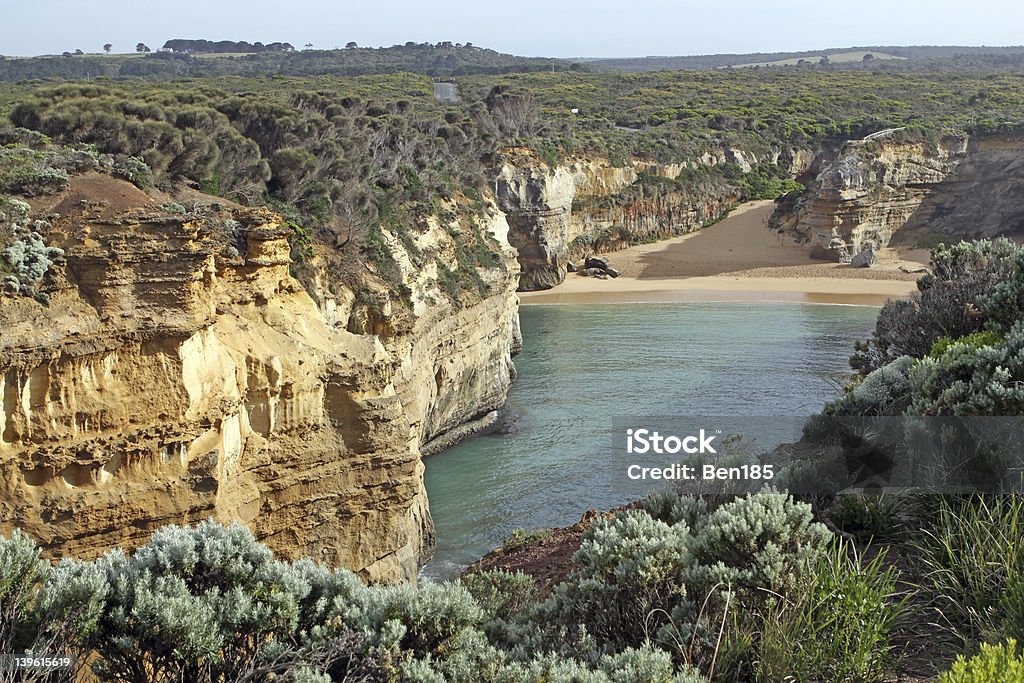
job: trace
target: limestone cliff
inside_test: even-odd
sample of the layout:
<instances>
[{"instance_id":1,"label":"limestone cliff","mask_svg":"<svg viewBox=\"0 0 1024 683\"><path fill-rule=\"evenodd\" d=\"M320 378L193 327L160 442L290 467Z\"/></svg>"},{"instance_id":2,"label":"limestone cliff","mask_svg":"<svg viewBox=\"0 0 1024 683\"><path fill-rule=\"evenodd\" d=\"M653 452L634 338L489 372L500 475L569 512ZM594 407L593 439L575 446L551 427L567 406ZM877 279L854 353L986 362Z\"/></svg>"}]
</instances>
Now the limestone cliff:
<instances>
[{"instance_id":1,"label":"limestone cliff","mask_svg":"<svg viewBox=\"0 0 1024 683\"><path fill-rule=\"evenodd\" d=\"M242 521L284 558L310 555L331 565L349 567L371 581L411 581L432 546L432 529L423 482L422 446L447 436L502 404L514 371L510 358L518 343L517 268L500 213L490 207L484 221L502 257L480 276L487 288L473 302L459 306L439 291L435 260L418 269L406 258L402 275L413 293L412 327L400 330L361 330L352 292L316 302L289 273L289 229L271 212L209 208L176 215L151 206L55 222L48 241L63 248L65 257L50 269L42 286L50 305L25 297L0 297L0 534L16 526L28 531L53 556L93 557L114 546L138 546L157 526L213 518ZM420 240L438 254L456 247L451 234L436 219Z\"/></svg>"},{"instance_id":2,"label":"limestone cliff","mask_svg":"<svg viewBox=\"0 0 1024 683\"><path fill-rule=\"evenodd\" d=\"M810 244L815 255L834 259L848 257L868 247L883 247L895 240L910 243L930 243L943 238L981 238L1024 231L1024 204L1019 201L1024 184L1024 139L1003 137L978 138L947 136L936 142L909 139L897 132L891 135L845 143L831 163L825 165L799 202L782 206L773 219L775 226L793 231Z\"/></svg>"},{"instance_id":3,"label":"limestone cliff","mask_svg":"<svg viewBox=\"0 0 1024 683\"><path fill-rule=\"evenodd\" d=\"M489 202L478 215L469 220L449 217L447 225L433 216L408 245L390 232L385 232L389 248L397 260L403 280L410 289L415 323L410 335L395 340L391 351L401 360L394 380L409 412L420 449L425 455L439 450L485 424L489 416L502 406L515 373L511 358L521 348L517 289L520 271L514 250L508 243L509 227L504 214ZM474 267L480 279L480 290L458 294L455 306L439 288L440 267L455 271L471 267L461 262L458 241L470 230L487 235L498 256L490 267ZM418 266L416 253L434 255Z\"/></svg>"},{"instance_id":4,"label":"limestone cliff","mask_svg":"<svg viewBox=\"0 0 1024 683\"><path fill-rule=\"evenodd\" d=\"M520 289L527 291L551 288L565 278L567 262L592 253L614 251L633 243L650 241L692 232L722 218L739 200L739 191L728 183L685 180L670 182L653 193L644 191L645 182L651 178L674 181L689 169L731 164L744 173L759 163L778 163L792 175L804 173L816 160L810 151L772 149L757 153L729 148L705 152L681 163L663 164L634 158L619 167L600 157L572 158L553 167L541 161L526 149L508 149L495 180L495 195L510 224L509 242L517 249L522 272Z\"/></svg>"}]
</instances>

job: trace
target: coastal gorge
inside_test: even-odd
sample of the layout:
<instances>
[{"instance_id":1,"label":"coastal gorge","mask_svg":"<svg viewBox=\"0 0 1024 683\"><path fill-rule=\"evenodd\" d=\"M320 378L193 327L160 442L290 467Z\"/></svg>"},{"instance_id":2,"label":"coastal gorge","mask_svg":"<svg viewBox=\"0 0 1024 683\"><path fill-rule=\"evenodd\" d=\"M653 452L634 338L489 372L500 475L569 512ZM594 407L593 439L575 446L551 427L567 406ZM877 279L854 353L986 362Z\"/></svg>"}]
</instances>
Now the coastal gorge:
<instances>
[{"instance_id":1,"label":"coastal gorge","mask_svg":"<svg viewBox=\"0 0 1024 683\"><path fill-rule=\"evenodd\" d=\"M906 130L898 116L870 101L839 121L837 103L852 89L899 92L902 80L845 73L832 102L786 99L787 120L772 113L795 75L722 74L717 101L699 102L686 75L614 76L574 73L473 75L457 80L464 103L435 103L429 77L405 73L336 80L319 91L247 81L232 91L145 82L18 84L4 106L11 125L0 130L0 473L0 533L19 528L31 534L50 557L95 558L113 547L138 547L161 525L239 520L283 558L309 557L357 572L367 582L412 582L432 551L434 535L423 477L423 459L490 424L515 378L514 356L521 346L517 293L553 288L584 257L698 231L749 199L777 199L772 225L829 260L891 245L1011 233L1024 227L1022 140L1013 130L966 130L959 120ZM622 113L614 103L642 86L663 89L665 97ZM806 92L819 86L810 72Z\"/></svg>"}]
</instances>

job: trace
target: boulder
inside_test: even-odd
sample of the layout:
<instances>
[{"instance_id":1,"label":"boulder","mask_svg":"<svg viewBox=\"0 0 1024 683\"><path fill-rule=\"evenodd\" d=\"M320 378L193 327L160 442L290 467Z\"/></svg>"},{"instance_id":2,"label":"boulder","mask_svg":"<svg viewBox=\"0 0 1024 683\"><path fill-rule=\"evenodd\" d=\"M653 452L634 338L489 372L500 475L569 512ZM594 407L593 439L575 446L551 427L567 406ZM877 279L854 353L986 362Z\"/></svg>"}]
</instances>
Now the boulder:
<instances>
[{"instance_id":1,"label":"boulder","mask_svg":"<svg viewBox=\"0 0 1024 683\"><path fill-rule=\"evenodd\" d=\"M575 263L571 261L570 261L566 263L567 272L573 273L571 272L577 272L577 267Z\"/></svg>"},{"instance_id":2,"label":"boulder","mask_svg":"<svg viewBox=\"0 0 1024 683\"><path fill-rule=\"evenodd\" d=\"M585 269L600 271L615 279L620 276L620 272L618 270L611 266L607 259L600 257L592 257L594 256L586 258L584 265Z\"/></svg>"},{"instance_id":3,"label":"boulder","mask_svg":"<svg viewBox=\"0 0 1024 683\"><path fill-rule=\"evenodd\" d=\"M608 273L601 269L597 268L583 268L578 271L577 274L584 277L594 277L600 279L606 279L609 277Z\"/></svg>"},{"instance_id":4,"label":"boulder","mask_svg":"<svg viewBox=\"0 0 1024 683\"><path fill-rule=\"evenodd\" d=\"M867 247L852 257L850 261L850 266L858 268L868 268L876 266L878 262L877 256L874 249L870 247Z\"/></svg>"}]
</instances>

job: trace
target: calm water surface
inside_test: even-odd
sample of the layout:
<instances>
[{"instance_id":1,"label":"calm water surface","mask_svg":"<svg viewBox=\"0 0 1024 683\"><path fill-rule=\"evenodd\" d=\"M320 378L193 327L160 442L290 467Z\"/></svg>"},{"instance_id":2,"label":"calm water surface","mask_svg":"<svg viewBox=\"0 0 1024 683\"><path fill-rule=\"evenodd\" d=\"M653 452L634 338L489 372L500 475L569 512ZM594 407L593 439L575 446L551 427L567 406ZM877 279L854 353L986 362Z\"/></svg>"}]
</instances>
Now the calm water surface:
<instances>
[{"instance_id":1,"label":"calm water surface","mask_svg":"<svg viewBox=\"0 0 1024 683\"><path fill-rule=\"evenodd\" d=\"M437 551L422 573L425 577L446 579L500 544L517 528L532 529L573 524L588 509L607 509L637 498L622 487L620 479L594 463L594 453L610 450L613 418L625 415L763 416L813 414L839 393L838 385L848 373L853 341L869 337L878 309L866 307L801 304L676 303L656 304L525 306L520 310L525 347L515 361L519 374L501 416L499 432L475 437L426 460L426 485L437 533Z\"/></svg>"}]
</instances>

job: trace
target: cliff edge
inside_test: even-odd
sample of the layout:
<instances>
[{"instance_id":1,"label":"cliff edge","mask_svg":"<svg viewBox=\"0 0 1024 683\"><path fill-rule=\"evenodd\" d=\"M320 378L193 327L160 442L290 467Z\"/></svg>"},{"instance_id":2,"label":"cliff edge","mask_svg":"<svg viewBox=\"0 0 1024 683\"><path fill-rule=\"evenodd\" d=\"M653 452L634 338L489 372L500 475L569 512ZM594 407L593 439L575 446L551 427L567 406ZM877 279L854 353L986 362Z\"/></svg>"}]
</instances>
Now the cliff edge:
<instances>
[{"instance_id":1,"label":"cliff edge","mask_svg":"<svg viewBox=\"0 0 1024 683\"><path fill-rule=\"evenodd\" d=\"M433 543L420 448L500 406L514 373L511 357L518 343L515 253L505 243L501 259L479 276L486 287L469 304L454 303L439 291L436 277L406 261L401 272L414 298L411 325L400 330L370 329L354 294L316 299L290 274L292 228L270 211L207 205L182 213L178 205L158 205L126 182L101 177L106 200L93 203L81 197L83 179L73 180L69 192L35 206L52 259L32 298L10 281L0 300L0 534L22 527L53 556L94 557L114 546L135 547L161 525L191 523L207 518L242 521L284 558L305 556L354 570L369 581L412 581ZM455 248L455 240L437 221L421 238L435 249ZM502 238L499 214L491 209L496 236Z\"/></svg>"}]
</instances>

